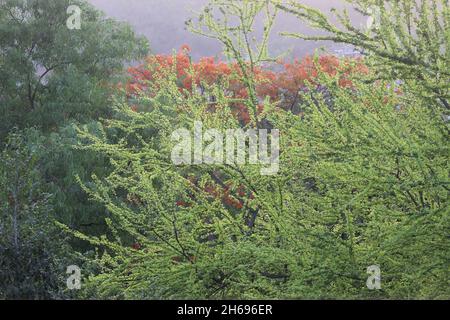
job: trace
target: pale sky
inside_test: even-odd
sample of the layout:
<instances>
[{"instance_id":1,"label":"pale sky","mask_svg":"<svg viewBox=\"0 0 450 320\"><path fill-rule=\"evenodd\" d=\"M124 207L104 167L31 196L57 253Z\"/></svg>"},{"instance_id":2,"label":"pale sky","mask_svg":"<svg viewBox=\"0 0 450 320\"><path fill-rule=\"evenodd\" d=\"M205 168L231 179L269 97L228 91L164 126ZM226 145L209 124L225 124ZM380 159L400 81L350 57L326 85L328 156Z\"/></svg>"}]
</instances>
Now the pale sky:
<instances>
[{"instance_id":1,"label":"pale sky","mask_svg":"<svg viewBox=\"0 0 450 320\"><path fill-rule=\"evenodd\" d=\"M156 53L170 53L184 44L191 45L194 58L202 56L217 56L221 51L221 46L213 40L190 34L185 28L185 22L188 18L193 16L193 11L199 11L209 0L88 0L94 5L105 12L108 16L130 23L138 34L145 35L149 40L152 51ZM314 52L314 49L325 44L320 44L275 36L279 31L299 31L303 33L311 33L311 31L295 18L284 15L279 17L271 44L274 55L290 49L296 57L300 57L306 54ZM345 0L299 0L301 3L319 8L325 12L329 12L331 8L343 9ZM352 19L358 26L366 20L357 14L351 13ZM338 50L344 47L330 44L330 50Z\"/></svg>"}]
</instances>

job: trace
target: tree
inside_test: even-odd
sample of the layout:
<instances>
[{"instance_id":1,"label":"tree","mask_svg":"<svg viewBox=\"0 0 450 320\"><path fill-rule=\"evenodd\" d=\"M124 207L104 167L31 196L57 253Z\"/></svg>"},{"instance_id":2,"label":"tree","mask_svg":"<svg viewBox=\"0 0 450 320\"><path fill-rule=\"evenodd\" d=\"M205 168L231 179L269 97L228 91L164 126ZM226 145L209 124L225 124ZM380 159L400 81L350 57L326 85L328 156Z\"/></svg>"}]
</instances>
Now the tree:
<instances>
[{"instance_id":1,"label":"tree","mask_svg":"<svg viewBox=\"0 0 450 320\"><path fill-rule=\"evenodd\" d=\"M175 55L152 55L146 58L145 64L127 69L130 77L124 88L130 101L145 94L153 97L160 88L155 88L158 79L162 77L169 79L176 73L177 83L180 90L189 94L194 90L200 90L203 95L210 94L208 88L216 84L220 84L234 114L243 126L251 125L251 110L248 106L249 90L240 67L237 63L233 62L228 63L212 57L203 57L198 62L192 61L190 56L191 48L185 44ZM367 69L360 60L349 59L341 61L336 57L328 55L323 55L316 61L310 56L305 57L301 60L296 59L291 62L286 62L280 59L274 66L261 65L255 66L249 75L252 79L256 97L258 101L257 110L257 115L260 116L266 99L275 104L277 108L289 110L297 114L301 112L302 96L307 84L313 84L319 72L323 71L330 75L339 73L341 77L340 82L341 86L352 86L348 78L353 74L362 73L367 73ZM131 107L135 111L149 111L148 104L139 105L137 103ZM215 98L214 94L209 97L212 111L215 106Z\"/></svg>"},{"instance_id":2,"label":"tree","mask_svg":"<svg viewBox=\"0 0 450 320\"><path fill-rule=\"evenodd\" d=\"M4 0L0 4L0 78L2 85L0 89L0 96L2 119L0 130L0 136L4 136L13 126L22 127L37 126L46 131L55 131L55 128L74 120L87 121L109 113L107 104L113 79L118 76L125 61L133 61L146 54L147 46L143 38L136 38L129 26L106 18L84 0L71 1L31 0ZM81 30L70 29L65 25L70 16L67 12L69 5L77 5L81 10Z\"/></svg>"},{"instance_id":3,"label":"tree","mask_svg":"<svg viewBox=\"0 0 450 320\"><path fill-rule=\"evenodd\" d=\"M76 144L76 135L71 123L80 123L93 127L97 125L95 121L102 117L111 117L110 99L116 84L123 76L124 64L138 59L147 53L147 42L142 38L136 37L130 26L107 18L86 1L16 0L7 0L0 3L0 77L2 85L0 89L0 110L2 117L0 124L0 137L4 138L11 128L16 127L20 129L35 127L47 134L40 143L46 145L47 153L41 157L42 178L53 187L53 204L60 220L73 225L85 225L91 229L102 226L93 217L99 209L89 203L75 180L75 174L90 176L90 171L98 173L108 169L103 160L73 149L72 145ZM70 16L67 9L71 5L79 6L81 13L81 30L70 29L65 25Z\"/></svg>"},{"instance_id":4,"label":"tree","mask_svg":"<svg viewBox=\"0 0 450 320\"><path fill-rule=\"evenodd\" d=\"M50 189L42 178L39 168L39 161L42 154L42 148L35 142L42 137L36 130L30 130L24 133L13 132L7 137L6 145L0 154L0 254L0 298L5 299L39 299L60 298L64 297L63 280L65 270L63 264L70 255L64 243L65 235L60 232L53 223L55 213L52 208L51 201L52 194L48 193ZM58 238L58 245L53 241Z\"/></svg>"},{"instance_id":5,"label":"tree","mask_svg":"<svg viewBox=\"0 0 450 320\"><path fill-rule=\"evenodd\" d=\"M438 100L441 108L447 112L450 107L450 88L448 84L450 76L450 6L448 0L426 0L422 1L406 0L397 1L375 0L348 0L355 10L375 20L368 30L361 29L352 25L347 12L335 13L343 28L333 25L324 13L294 1L290 1L286 4L275 2L276 7L284 11L292 14L305 21L315 28L326 32L325 36L307 36L296 33L284 33L285 35L312 41L325 40L353 45L368 57L367 62L373 65L375 79L388 79L401 80L404 87L408 87L410 91L427 99L434 105L434 100Z\"/></svg>"},{"instance_id":6,"label":"tree","mask_svg":"<svg viewBox=\"0 0 450 320\"><path fill-rule=\"evenodd\" d=\"M449 294L444 284L447 240L444 231L448 223L446 137L442 120L416 100L406 108L397 108L406 102L383 82L374 87L355 78L351 88L339 85L340 74L330 75L320 71L316 80L333 96L332 107L323 92L310 85L309 95L305 95L303 120L289 111L280 110L269 115L271 123L283 133L279 176L261 177L256 166L174 166L170 159L170 128L187 126L198 117L213 127L224 125L223 119L233 119L222 107L211 113L206 99L196 90L187 96L179 91L176 78L156 80L154 97L142 96L142 102L151 100L154 108L144 112L134 112L127 103L122 106L122 116L108 124L106 132L99 135L81 131L81 137L88 143L86 147L108 156L115 167L107 178L94 177L95 185L85 186L86 192L108 209L110 232L98 238L76 232L75 235L94 244L104 253L99 261L105 271L89 280L86 294L108 298L348 298L394 298L417 297L445 298ZM383 291L373 293L365 287L367 266L379 264L382 270ZM176 116L177 105L183 105L193 113ZM228 106L227 100L217 99L218 106ZM230 120L224 128L230 128L234 123Z\"/></svg>"},{"instance_id":7,"label":"tree","mask_svg":"<svg viewBox=\"0 0 450 320\"><path fill-rule=\"evenodd\" d=\"M236 62L242 76L242 81L246 88L249 99L247 99L246 106L250 113L251 123L256 125L257 129L261 126L258 117L258 108L259 102L257 96L255 71L262 63L275 60L269 55L268 46L268 42L276 16L277 16L278 8L267 1L258 1L244 0L238 3L220 0L212 0L206 7L195 22L192 20L187 21L187 25L190 31L197 34L218 40L224 47L224 54L229 58ZM262 14L264 15L264 25L263 30L260 34L259 42L256 37L255 26L256 18Z\"/></svg>"},{"instance_id":8,"label":"tree","mask_svg":"<svg viewBox=\"0 0 450 320\"><path fill-rule=\"evenodd\" d=\"M252 52L246 44L245 36L249 34L251 23L259 13L272 6L266 2L245 1L231 4L213 0L202 18L206 21L202 33L223 42L226 50L235 61L219 65L225 76L210 78L217 66L206 71L203 65L194 63L182 52L169 57L151 57L149 66L130 70L136 77L128 87L128 96L117 96L117 116L107 122L101 132L87 128L79 130L80 148L90 150L110 160L113 170L106 176L96 176L80 182L91 199L103 205L109 214L106 220L109 231L97 236L59 225L67 232L94 245L99 253L93 262L99 265L99 272L90 274L82 297L154 299L161 298L422 298L447 299L450 294L447 286L449 206L448 199L448 125L441 117L442 102L436 95L431 99L410 83L398 84L398 76L374 81L380 70L371 58L354 60L315 56L282 71L275 78L301 80L289 82L297 92L300 113L276 106L285 103L283 94L266 95L260 113L258 91L257 70L264 70L264 66L251 63ZM185 128L191 133L197 121L222 132L228 129L261 128L264 122L281 132L280 170L276 176L260 175L261 165L223 164L175 165L170 157L174 144L171 138L174 129ZM234 74L241 75L244 88L248 94L238 97L250 116L250 121L243 124L233 110L235 101L229 86ZM382 289L371 291L366 285L367 267L380 265ZM221 12L224 18L220 21L213 19L212 12ZM391 64L388 74L396 74L399 65ZM228 23L231 16L238 18L237 27Z\"/></svg>"},{"instance_id":9,"label":"tree","mask_svg":"<svg viewBox=\"0 0 450 320\"><path fill-rule=\"evenodd\" d=\"M147 41L135 35L130 26L107 18L84 0L67 1L33 0L0 0L0 111L2 115L0 122L0 149L5 148L4 159L2 186L4 190L19 183L12 173L16 172L13 166L16 162L22 173L22 193L30 191L28 184L35 178L32 195L38 199L39 192L51 194L41 211L36 212L32 210L34 203L22 194L18 194L19 199L4 206L4 218L15 217L11 205L21 203L21 226L7 231L17 235L19 230L24 237L18 253L8 241L2 248L2 298L20 297L35 298L62 297L59 286L65 284L58 277L66 271L59 268L59 263L73 253L73 249L66 245L66 238L53 228L53 219L93 233L104 228L101 215L105 212L90 203L75 179L76 174L82 177L89 176L93 172L100 174L108 170L108 163L95 155L73 149L76 142L75 123L96 129L98 118L111 116L110 100L118 82L124 75L124 65L145 56L148 50ZM81 11L81 30L69 29L66 23L71 14L68 10L70 5L79 7ZM25 150L15 153L8 149L9 133L15 130L11 137L24 135ZM83 253L89 249L85 243L71 242L74 248ZM28 162L20 155L34 149L32 162ZM50 239L60 239L57 247Z\"/></svg>"}]
</instances>

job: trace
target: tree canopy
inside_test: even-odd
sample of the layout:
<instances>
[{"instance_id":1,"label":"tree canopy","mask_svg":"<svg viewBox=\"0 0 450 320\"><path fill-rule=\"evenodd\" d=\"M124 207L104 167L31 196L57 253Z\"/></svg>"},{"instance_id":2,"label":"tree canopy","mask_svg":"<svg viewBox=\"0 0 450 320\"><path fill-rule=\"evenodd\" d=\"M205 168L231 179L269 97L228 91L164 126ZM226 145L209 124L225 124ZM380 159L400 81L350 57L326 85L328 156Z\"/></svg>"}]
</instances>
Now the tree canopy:
<instances>
[{"instance_id":1,"label":"tree canopy","mask_svg":"<svg viewBox=\"0 0 450 320\"><path fill-rule=\"evenodd\" d=\"M143 58L147 46L125 25L105 18L84 1L76 1L84 15L81 31L65 28L69 1L1 1L0 22L0 99L2 148L0 154L0 298L172 299L449 299L448 279L450 243L449 168L449 1L348 1L362 15L375 15L367 27L353 27L345 12L337 14L339 25L333 25L326 14L293 1L213 0L186 25L194 33L215 39L224 46L223 58L206 57L194 62L188 44L168 55L151 54ZM325 32L320 36L284 34L309 40L329 40L354 46L360 54L347 58L320 53L291 60L270 55L271 30L281 10ZM82 272L80 291L66 286L66 267L76 265ZM174 149L184 147L195 162L174 161ZM232 134L232 157L228 157L228 131ZM375 288L370 282L373 270L379 271ZM257 18L265 21L261 30L257 30ZM276 161L277 170L263 174ZM266 140L256 137L252 133L266 133ZM237 161L243 150L244 162Z\"/></svg>"}]
</instances>

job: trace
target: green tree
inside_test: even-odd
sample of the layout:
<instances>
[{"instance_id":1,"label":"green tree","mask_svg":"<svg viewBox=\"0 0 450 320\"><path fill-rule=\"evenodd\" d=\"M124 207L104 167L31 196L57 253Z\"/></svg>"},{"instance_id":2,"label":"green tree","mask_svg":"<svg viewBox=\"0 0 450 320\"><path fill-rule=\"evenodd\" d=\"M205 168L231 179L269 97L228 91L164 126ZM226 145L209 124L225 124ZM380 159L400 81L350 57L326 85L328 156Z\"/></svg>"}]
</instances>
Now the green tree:
<instances>
[{"instance_id":1,"label":"green tree","mask_svg":"<svg viewBox=\"0 0 450 320\"><path fill-rule=\"evenodd\" d=\"M122 71L124 62L138 59L147 53L147 45L143 38L136 38L130 26L107 18L84 0L69 1L35 0L5 0L0 3L0 111L2 115L0 126L0 136L4 136L14 126L21 128L37 126L46 131L54 131L57 127L75 120L86 122L109 113L107 103L114 80ZM67 12L69 5L77 5L81 10L81 30L70 29L65 25L70 16Z\"/></svg>"},{"instance_id":2,"label":"green tree","mask_svg":"<svg viewBox=\"0 0 450 320\"><path fill-rule=\"evenodd\" d=\"M239 127L225 111L208 113L208 102L197 93L183 98L173 77L172 82L157 82L161 89L152 100L154 109L145 113L135 113L125 104L120 118L108 123L103 134L80 132L86 147L110 158L114 170L105 178L98 177L84 187L90 197L107 207L110 231L102 237L93 237L77 232L73 234L99 247L99 262L104 272L90 278L86 294L108 298L428 298L447 298L449 293L446 284L449 242L445 231L448 227L448 147L445 123L419 100L405 100L383 82L373 87L355 78L352 89L339 86L339 76L321 75L319 82L328 89L333 98L332 110L323 92L311 89L311 95L304 100L304 119L285 111L272 112L269 117L271 124L282 132L280 173L272 177L261 176L258 166L230 166L224 165L174 166L170 157L172 128L183 127L192 128L192 121L201 119L207 126L224 130ZM366 289L366 268L372 265L380 265L383 279L381 292ZM229 186L228 194L244 203L237 208L222 202L223 186ZM193 113L175 117L178 102L188 106ZM226 110L227 100L219 100L220 110ZM409 107L399 109L406 101Z\"/></svg>"},{"instance_id":3,"label":"green tree","mask_svg":"<svg viewBox=\"0 0 450 320\"><path fill-rule=\"evenodd\" d=\"M425 0L421 1L407 0L394 1L380 0L346 0L355 10L372 19L372 23L368 23L367 27L359 28L352 24L347 11L341 12L334 11L341 26L334 25L326 14L295 1L289 1L285 4L274 1L276 6L282 10L294 15L314 28L326 32L321 36L311 36L295 33L284 33L284 35L311 41L325 40L352 45L363 53L375 71L374 79L402 80L407 88L416 95L429 99L431 104L435 105L434 100L438 100L440 107L448 112L450 105L450 88L449 84L450 72L450 6L448 0Z\"/></svg>"},{"instance_id":4,"label":"green tree","mask_svg":"<svg viewBox=\"0 0 450 320\"><path fill-rule=\"evenodd\" d=\"M218 82L197 91L180 90L176 67L165 70L167 77L158 77L148 83L148 89L138 97L140 104L149 106L146 112L134 112L126 99L116 99L117 115L99 131L87 128L79 130L80 148L90 150L109 159L113 168L107 176L93 176L90 181L80 181L90 198L103 205L108 213L106 220L109 230L99 237L62 226L65 230L97 247L98 255L94 262L99 264L101 271L90 276L83 292L85 297L120 298L418 298L448 299L449 224L448 177L448 122L443 121L441 92L417 88L420 82L396 74L403 67L387 61L380 67L376 56L367 60L369 71L358 75L348 75L348 65L362 61L341 61L335 73L328 74L317 67L317 78L302 89L302 116L276 108L276 103L265 102L263 111L257 116L281 131L281 152L280 171L275 176L261 176L260 165L221 164L189 166L175 166L171 159L173 129L184 128L193 131L194 121L203 121L204 127L222 130L242 128L230 109L231 100ZM206 20L206 28L229 49L236 48L231 54L247 70L251 64L243 54L240 40L231 43L227 39L242 39L241 28L231 29L213 21L210 15ZM213 7L207 9L223 11L225 17L243 14L250 22L260 13L246 1L229 7L218 1L212 1ZM366 287L367 268L372 265L380 265L382 288L372 291ZM395 76L376 80L382 67ZM250 93L246 106L251 110L255 102ZM438 88L441 78L429 81ZM342 85L342 76L347 78L347 85ZM214 97L214 107L212 112L210 97ZM403 85L396 83L399 78L405 81ZM252 79L247 85L252 91Z\"/></svg>"},{"instance_id":5,"label":"green tree","mask_svg":"<svg viewBox=\"0 0 450 320\"><path fill-rule=\"evenodd\" d=\"M53 223L55 215L51 202L50 188L42 178L39 166L39 162L43 151L38 142L41 138L40 133L35 130L30 130L24 133L13 132L7 137L6 145L0 154L0 290L0 298L7 299L37 299L60 298L64 297L63 289L65 270L63 264L69 256L68 247L63 243L66 236L59 231Z\"/></svg>"},{"instance_id":6,"label":"green tree","mask_svg":"<svg viewBox=\"0 0 450 320\"><path fill-rule=\"evenodd\" d=\"M47 153L43 155L41 168L43 177L53 188L53 204L60 220L73 225L85 225L92 228L100 227L98 223L93 217L99 209L88 202L75 180L75 174L90 176L90 171L99 173L108 167L103 160L86 153L76 151L71 147L75 142L76 135L70 123L76 122L95 127L99 117L111 117L110 98L123 74L124 64L143 57L147 52L147 42L142 38L136 37L130 26L107 18L86 1L18 0L7 0L0 3L0 108L2 115L0 122L0 137L4 137L12 127L24 128L37 127L48 135L41 141L46 147ZM66 23L70 16L66 9L71 5L77 5L81 10L81 28L72 30L67 27Z\"/></svg>"}]
</instances>

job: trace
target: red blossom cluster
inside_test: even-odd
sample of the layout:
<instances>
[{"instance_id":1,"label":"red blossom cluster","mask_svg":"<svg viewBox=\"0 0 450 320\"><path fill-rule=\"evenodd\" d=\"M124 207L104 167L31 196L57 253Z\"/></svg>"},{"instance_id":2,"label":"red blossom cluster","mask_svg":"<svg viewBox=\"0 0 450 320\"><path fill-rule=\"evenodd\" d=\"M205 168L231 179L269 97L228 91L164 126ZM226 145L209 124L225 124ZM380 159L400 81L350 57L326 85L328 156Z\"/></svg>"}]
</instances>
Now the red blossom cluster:
<instances>
[{"instance_id":1,"label":"red blossom cluster","mask_svg":"<svg viewBox=\"0 0 450 320\"><path fill-rule=\"evenodd\" d=\"M157 88L158 78L171 76L175 71L180 91L188 93L195 89L202 89L206 85L212 85L220 82L226 85L225 91L228 97L234 101L230 104L235 116L245 124L250 121L248 106L243 101L249 97L249 92L243 80L242 71L237 63L226 63L211 57L205 57L196 62L192 62L190 55L191 49L185 45L174 55L155 55L149 56L144 64L137 67L128 68L131 79L127 84L126 89L128 96L136 96L144 93L151 95L147 90L150 82L153 88ZM279 107L290 111L300 100L302 91L308 83L314 85L320 71L335 77L339 72L340 78L339 82L342 87L351 87L352 83L348 76L356 72L364 73L368 71L361 61L355 60L345 60L332 56L320 56L317 60L309 56L301 60L295 60L290 63L279 62L280 71L274 71L267 68L255 67L251 76L255 80L257 97L261 103L258 109L262 109L262 102L268 96L272 102L279 102ZM137 111L137 106L132 106L133 110Z\"/></svg>"},{"instance_id":2,"label":"red blossom cluster","mask_svg":"<svg viewBox=\"0 0 450 320\"><path fill-rule=\"evenodd\" d=\"M212 199L221 199L222 203L227 207L231 209L235 209L239 210L243 208L246 199L254 199L253 193L247 190L247 188L243 185L241 185L237 188L233 188L230 184L219 182L221 183L215 183L211 182L201 187L199 181L196 177L190 176L188 179L193 188L202 190L204 193ZM176 203L177 206L187 208L191 207L190 201L179 200ZM190 197L191 200L195 200L195 198L192 194Z\"/></svg>"}]
</instances>

